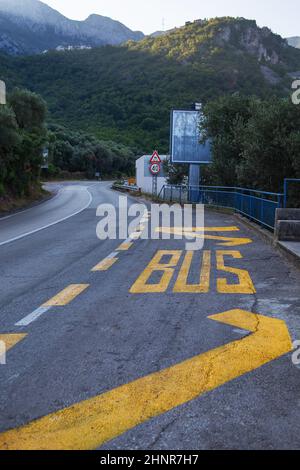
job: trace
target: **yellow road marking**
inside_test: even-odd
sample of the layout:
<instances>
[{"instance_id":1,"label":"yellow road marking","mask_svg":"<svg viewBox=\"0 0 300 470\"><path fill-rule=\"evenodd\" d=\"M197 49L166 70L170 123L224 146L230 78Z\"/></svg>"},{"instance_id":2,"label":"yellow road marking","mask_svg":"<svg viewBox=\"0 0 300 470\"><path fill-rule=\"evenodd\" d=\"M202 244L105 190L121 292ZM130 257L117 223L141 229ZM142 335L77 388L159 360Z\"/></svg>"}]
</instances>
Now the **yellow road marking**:
<instances>
[{"instance_id":1,"label":"yellow road marking","mask_svg":"<svg viewBox=\"0 0 300 470\"><path fill-rule=\"evenodd\" d=\"M226 246L230 247L234 246L245 245L253 243L252 239L246 238L237 238L225 237L209 235L204 235L204 239L209 240L218 240L223 242L217 244L221 246ZM203 238L203 235L202 237L198 234L196 234L196 238Z\"/></svg>"},{"instance_id":2,"label":"yellow road marking","mask_svg":"<svg viewBox=\"0 0 300 470\"><path fill-rule=\"evenodd\" d=\"M204 227L182 227L184 228L179 227L175 227L176 230L179 230L185 232L185 231L190 232L233 232L240 231L240 230L237 226L225 227L208 227L202 226Z\"/></svg>"},{"instance_id":3,"label":"yellow road marking","mask_svg":"<svg viewBox=\"0 0 300 470\"><path fill-rule=\"evenodd\" d=\"M117 251L126 251L130 249L133 245L133 243L131 242L125 242L121 244L117 249Z\"/></svg>"},{"instance_id":4,"label":"yellow road marking","mask_svg":"<svg viewBox=\"0 0 300 470\"><path fill-rule=\"evenodd\" d=\"M140 275L130 290L131 294L162 293L166 292L175 273L175 269L179 262L182 253L179 249L178 251L158 251L145 269ZM235 259L242 259L243 257L239 251L224 251L216 250L217 267L217 271L233 274L238 278L238 282L231 283L225 278L217 278L217 289L218 293L231 294L255 294L256 292L251 276L247 270L226 266L224 261L225 255ZM188 284L188 278L194 254L194 252L187 252L177 278L173 291L175 293L208 293L210 288L211 264L211 251L204 251L200 275L200 280L199 284ZM162 273L158 283L150 283L150 278L155 273ZM161 262L164 256L171 258L168 262Z\"/></svg>"},{"instance_id":5,"label":"yellow road marking","mask_svg":"<svg viewBox=\"0 0 300 470\"><path fill-rule=\"evenodd\" d=\"M18 343L24 339L27 335L28 334L0 334L0 342L3 342L5 345L6 352L12 348ZM1 352L0 355L1 357Z\"/></svg>"},{"instance_id":6,"label":"yellow road marking","mask_svg":"<svg viewBox=\"0 0 300 470\"><path fill-rule=\"evenodd\" d=\"M208 240L214 240L219 241L218 245L231 247L234 246L245 245L249 244L253 242L250 238L242 238L226 237L215 235L210 235L203 233L198 233L193 230L191 231L186 230L183 228L172 228L162 227L160 228L156 228L156 232L160 232L161 233L179 235Z\"/></svg>"},{"instance_id":7,"label":"yellow road marking","mask_svg":"<svg viewBox=\"0 0 300 470\"><path fill-rule=\"evenodd\" d=\"M239 284L229 284L227 278L222 278L217 280L217 289L219 293L232 294L255 294L256 290L253 283L248 271L236 268L225 266L224 256L228 256L237 259L242 259L243 257L239 251L216 251L217 263L217 270L227 272L233 274L237 276L239 280Z\"/></svg>"},{"instance_id":8,"label":"yellow road marking","mask_svg":"<svg viewBox=\"0 0 300 470\"><path fill-rule=\"evenodd\" d=\"M207 352L164 370L147 376L98 396L51 414L19 428L11 430L0 435L0 449L5 450L74 449L83 450L94 449L142 423L169 411L266 364L292 351L292 342L285 322L240 310L232 310L209 318L215 321L247 330L254 334Z\"/></svg>"},{"instance_id":9,"label":"yellow road marking","mask_svg":"<svg viewBox=\"0 0 300 470\"><path fill-rule=\"evenodd\" d=\"M92 272L105 271L106 271L114 265L118 260L118 258L108 258L103 260L95 266L92 270Z\"/></svg>"},{"instance_id":10,"label":"yellow road marking","mask_svg":"<svg viewBox=\"0 0 300 470\"><path fill-rule=\"evenodd\" d=\"M211 251L204 251L203 254L202 266L200 274L200 284L189 284L187 282L190 269L194 254L194 252L187 252L176 282L174 287L173 292L178 293L209 293L210 283L211 261Z\"/></svg>"},{"instance_id":11,"label":"yellow road marking","mask_svg":"<svg viewBox=\"0 0 300 470\"><path fill-rule=\"evenodd\" d=\"M67 287L54 297L41 306L43 307L56 306L64 306L68 304L89 287L89 284L75 284Z\"/></svg>"},{"instance_id":12,"label":"yellow road marking","mask_svg":"<svg viewBox=\"0 0 300 470\"><path fill-rule=\"evenodd\" d=\"M134 284L130 290L130 292L135 294L140 293L161 293L166 291L172 278L174 272L173 268L177 266L182 253L182 251L168 251L162 250L158 251L152 260ZM159 283L153 284L147 284L151 276L155 272L161 272L162 276ZM161 263L161 261L164 256L169 257L169 261L165 263Z\"/></svg>"}]
</instances>

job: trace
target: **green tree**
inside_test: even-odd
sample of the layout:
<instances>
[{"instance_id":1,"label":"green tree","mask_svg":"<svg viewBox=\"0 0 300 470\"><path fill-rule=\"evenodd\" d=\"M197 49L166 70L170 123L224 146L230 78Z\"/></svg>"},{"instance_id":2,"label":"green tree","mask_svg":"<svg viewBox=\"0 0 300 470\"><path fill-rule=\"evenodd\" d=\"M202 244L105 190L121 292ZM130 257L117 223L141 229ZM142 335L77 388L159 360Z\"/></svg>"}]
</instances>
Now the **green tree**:
<instances>
[{"instance_id":1,"label":"green tree","mask_svg":"<svg viewBox=\"0 0 300 470\"><path fill-rule=\"evenodd\" d=\"M25 195L29 195L32 189L38 186L39 182L40 167L42 159L42 150L46 141L47 133L45 124L46 108L44 101L37 95L25 90L16 89L9 97L9 105L1 107L0 112L0 190L2 194L6 192L19 196Z\"/></svg>"},{"instance_id":2,"label":"green tree","mask_svg":"<svg viewBox=\"0 0 300 470\"><path fill-rule=\"evenodd\" d=\"M14 171L14 154L19 145L21 141L21 138L18 132L18 126L16 120L15 115L13 111L10 107L6 106L0 106L0 196L4 194L6 189L7 181Z\"/></svg>"},{"instance_id":3,"label":"green tree","mask_svg":"<svg viewBox=\"0 0 300 470\"><path fill-rule=\"evenodd\" d=\"M296 177L300 175L300 107L293 105L290 100L275 98L264 100L253 97L245 97L238 95L233 95L220 98L208 104L204 109L205 117L203 122L204 128L204 140L212 138L213 164L206 170L206 176L209 181L217 184L239 186L277 192L281 192L283 188L283 178L288 177Z\"/></svg>"}]
</instances>

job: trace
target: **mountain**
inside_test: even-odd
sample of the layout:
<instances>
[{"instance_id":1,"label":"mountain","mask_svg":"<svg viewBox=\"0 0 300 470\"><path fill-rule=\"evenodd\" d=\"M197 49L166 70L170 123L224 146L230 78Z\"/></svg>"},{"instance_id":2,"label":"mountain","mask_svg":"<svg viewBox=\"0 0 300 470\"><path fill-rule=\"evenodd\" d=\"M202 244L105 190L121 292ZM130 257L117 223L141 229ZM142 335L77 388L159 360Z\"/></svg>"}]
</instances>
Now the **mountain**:
<instances>
[{"instance_id":1,"label":"mountain","mask_svg":"<svg viewBox=\"0 0 300 470\"><path fill-rule=\"evenodd\" d=\"M297 48L300 48L300 37L290 37L292 38L288 38L287 40L289 44L290 45Z\"/></svg>"},{"instance_id":2,"label":"mountain","mask_svg":"<svg viewBox=\"0 0 300 470\"><path fill-rule=\"evenodd\" d=\"M122 24L109 18L97 15L91 15L84 21L76 21L68 19L47 5L37 0L0 0L0 50L13 55L27 55L39 53L49 49L75 47L93 47L106 44L117 45L130 40L140 40L145 36L140 32L134 32Z\"/></svg>"},{"instance_id":3,"label":"mountain","mask_svg":"<svg viewBox=\"0 0 300 470\"><path fill-rule=\"evenodd\" d=\"M148 152L157 147L162 152L168 151L169 131L169 113L172 108L190 108L193 102L198 101L204 103L221 95L239 92L246 95L256 95L260 97L290 96L292 76L295 71L300 71L300 50L290 47L285 39L273 33L267 28L259 28L254 21L241 18L216 18L211 20L192 23L157 37L148 37L138 42L129 42L121 46L106 46L83 51L55 52L29 57L0 56L0 78L5 80L9 91L15 86L26 87L42 95L48 104L50 121L89 132L104 140L112 140Z\"/></svg>"}]
</instances>

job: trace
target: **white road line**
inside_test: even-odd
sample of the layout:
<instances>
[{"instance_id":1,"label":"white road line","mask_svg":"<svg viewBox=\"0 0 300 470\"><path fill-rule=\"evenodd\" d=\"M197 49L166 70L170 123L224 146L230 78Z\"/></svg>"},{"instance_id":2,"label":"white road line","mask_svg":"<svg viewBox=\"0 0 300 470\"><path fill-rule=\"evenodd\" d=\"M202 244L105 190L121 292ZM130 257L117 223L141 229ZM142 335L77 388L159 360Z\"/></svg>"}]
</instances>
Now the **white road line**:
<instances>
[{"instance_id":1,"label":"white road line","mask_svg":"<svg viewBox=\"0 0 300 470\"><path fill-rule=\"evenodd\" d=\"M118 252L114 252L110 254L109 254L103 261L117 257L119 253Z\"/></svg>"},{"instance_id":2,"label":"white road line","mask_svg":"<svg viewBox=\"0 0 300 470\"><path fill-rule=\"evenodd\" d=\"M132 243L132 239L128 238L126 240L122 241L121 245L125 245L131 243Z\"/></svg>"},{"instance_id":3,"label":"white road line","mask_svg":"<svg viewBox=\"0 0 300 470\"><path fill-rule=\"evenodd\" d=\"M132 232L134 233L130 234L130 237L129 237L131 241L133 240L137 240L141 237L142 233L143 232Z\"/></svg>"},{"instance_id":4,"label":"white road line","mask_svg":"<svg viewBox=\"0 0 300 470\"><path fill-rule=\"evenodd\" d=\"M5 241L0 243L0 247L7 244L21 239L30 235L32 235L43 230L56 225L76 215L77 215L87 209L90 205L93 199L91 194L87 188L85 188L89 195L89 200L88 204L78 211L72 214L52 223L32 231L26 233L14 238Z\"/></svg>"},{"instance_id":5,"label":"white road line","mask_svg":"<svg viewBox=\"0 0 300 470\"><path fill-rule=\"evenodd\" d=\"M37 309L31 313L15 324L15 326L22 327L27 326L36 320L52 308L51 306L47 307L41 307Z\"/></svg>"}]
</instances>

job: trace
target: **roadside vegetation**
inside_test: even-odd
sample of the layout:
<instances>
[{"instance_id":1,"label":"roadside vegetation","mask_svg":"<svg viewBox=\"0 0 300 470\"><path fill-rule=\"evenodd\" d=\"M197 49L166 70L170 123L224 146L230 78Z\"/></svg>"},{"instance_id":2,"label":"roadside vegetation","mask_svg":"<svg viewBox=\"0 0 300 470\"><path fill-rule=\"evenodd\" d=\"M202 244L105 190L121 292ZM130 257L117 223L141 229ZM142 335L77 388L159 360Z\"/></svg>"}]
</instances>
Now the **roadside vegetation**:
<instances>
[{"instance_id":1,"label":"roadside vegetation","mask_svg":"<svg viewBox=\"0 0 300 470\"><path fill-rule=\"evenodd\" d=\"M205 132L204 139L212 139L213 164L205 167L205 180L207 184L214 184L232 186L238 186L274 192L283 192L283 178L300 178L300 107L293 104L290 99L282 99L274 98L266 100L262 100L256 97L249 97L236 94L229 96L224 96L207 104L204 110L205 118L203 123ZM300 205L300 184L297 192L297 185L293 192L293 204Z\"/></svg>"},{"instance_id":2,"label":"roadside vegetation","mask_svg":"<svg viewBox=\"0 0 300 470\"><path fill-rule=\"evenodd\" d=\"M25 90L16 89L9 97L8 105L0 106L0 209L4 210L15 206L22 205L25 201L38 199L42 194L39 181L40 169L42 158L42 150L45 144L47 137L47 131L45 122L46 118L46 105L42 98L35 94Z\"/></svg>"},{"instance_id":3,"label":"roadside vegetation","mask_svg":"<svg viewBox=\"0 0 300 470\"><path fill-rule=\"evenodd\" d=\"M101 141L92 135L76 131L70 130L62 126L54 125L50 125L48 133L49 153L50 164L48 174L49 177L62 177L70 175L73 173L81 174L84 178L94 178L96 173L100 173L101 178L118 178L135 174L135 157L133 152L130 148L112 141Z\"/></svg>"},{"instance_id":4,"label":"roadside vegetation","mask_svg":"<svg viewBox=\"0 0 300 470\"><path fill-rule=\"evenodd\" d=\"M19 208L29 203L43 198L46 194L41 187L41 168L43 161L43 149L49 149L49 169L42 174L43 178L68 178L72 177L93 178L98 171L103 178L115 178L135 174L135 159L133 151L123 145L110 141L102 141L93 136L77 131L72 131L62 126L54 125L47 126L47 106L43 99L38 95L27 90L17 88L9 95L7 105L0 106L0 212Z\"/></svg>"}]
</instances>

